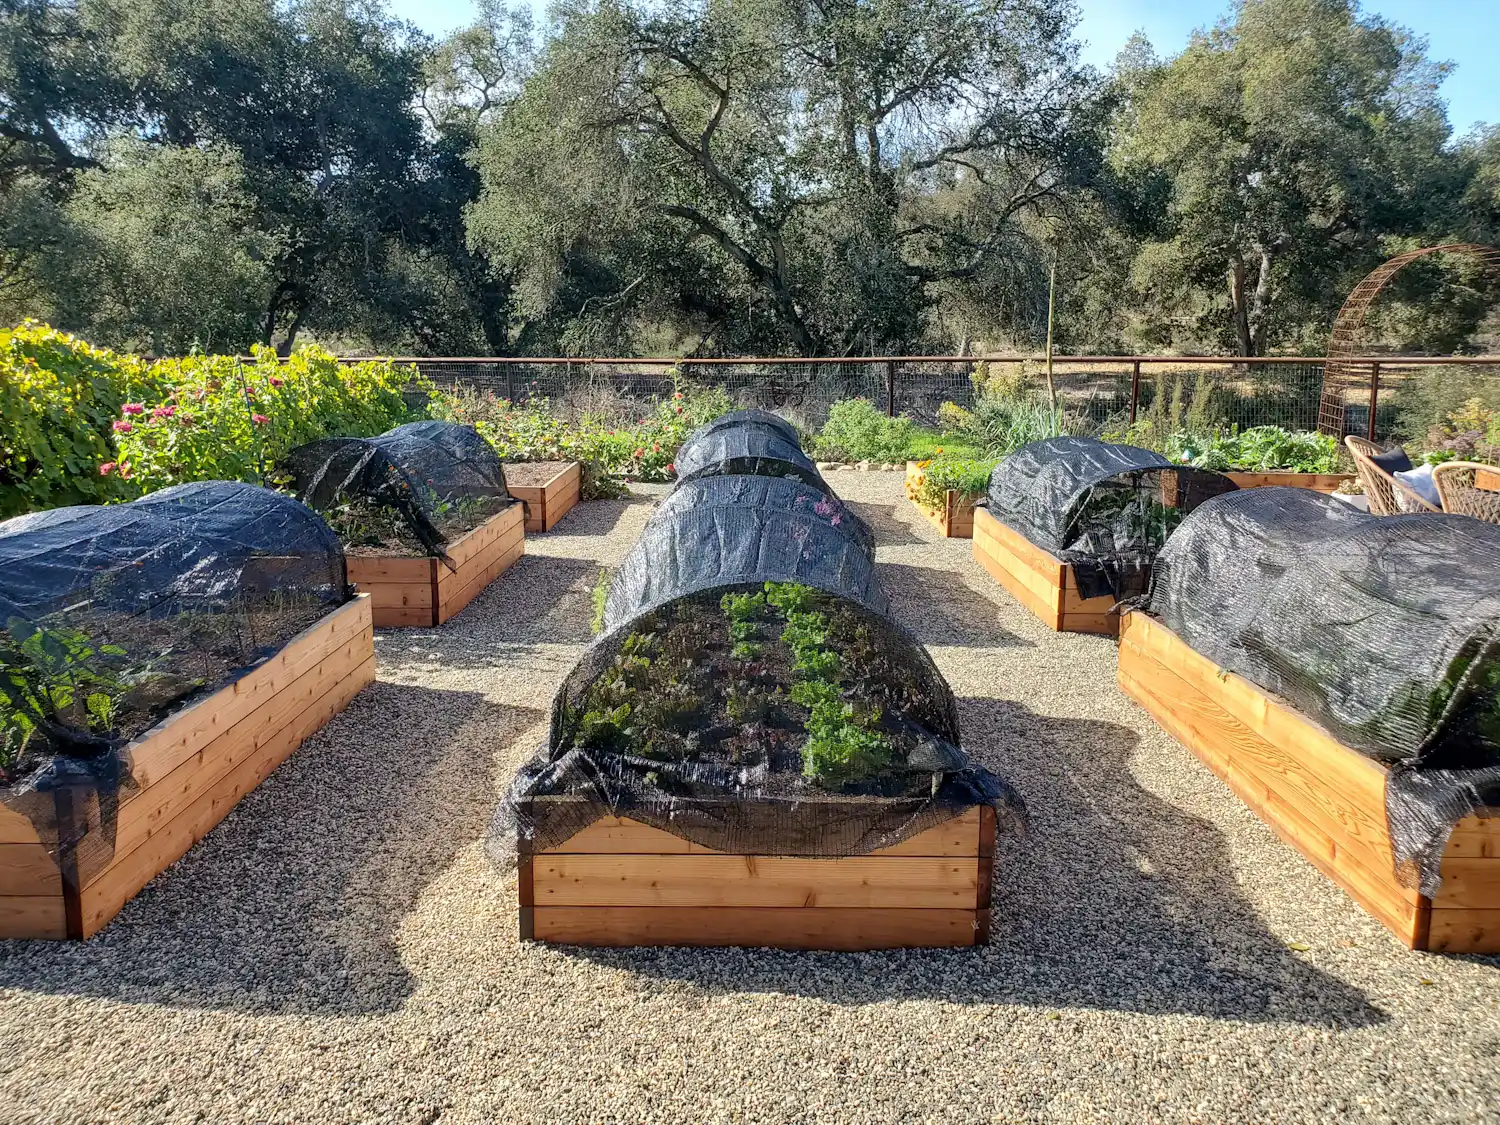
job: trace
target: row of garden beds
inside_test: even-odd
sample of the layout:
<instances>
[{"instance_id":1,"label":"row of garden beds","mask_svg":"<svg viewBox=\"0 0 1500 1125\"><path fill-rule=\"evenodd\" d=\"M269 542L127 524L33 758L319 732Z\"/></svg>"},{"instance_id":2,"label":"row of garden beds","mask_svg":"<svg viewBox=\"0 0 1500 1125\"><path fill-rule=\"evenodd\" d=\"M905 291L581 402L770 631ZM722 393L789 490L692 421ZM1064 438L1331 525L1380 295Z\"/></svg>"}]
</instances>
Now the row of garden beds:
<instances>
[{"instance_id":1,"label":"row of garden beds","mask_svg":"<svg viewBox=\"0 0 1500 1125\"><path fill-rule=\"evenodd\" d=\"M354 594L216 689L196 695L114 751L112 771L97 759L81 769L60 758L29 782L19 777L0 805L0 938L86 939L104 927L135 894L212 829L238 802L375 678L374 628L390 625L438 625L450 619L523 553L524 525L550 529L578 500L579 468L576 464L546 465L515 472L517 500L445 546L444 557L348 554L341 569ZM204 484L184 487L208 499L199 510L208 512L246 502L266 507L267 527L283 533L288 500L249 486ZM289 576L297 571L294 554L277 560L252 547L236 573ZM125 651L52 626L52 635L68 639L67 660ZM317 525L316 516L293 506L293 518ZM192 564L192 554L168 550L166 557ZM172 512L171 504L152 500L146 507ZM307 551L340 549L332 539Z\"/></svg>"},{"instance_id":2,"label":"row of garden beds","mask_svg":"<svg viewBox=\"0 0 1500 1125\"><path fill-rule=\"evenodd\" d=\"M1470 953L1500 953L1500 795L1486 715L1496 708L1494 682L1478 661L1493 660L1482 640L1493 633L1493 577L1500 536L1478 521L1438 514L1387 522L1305 493L1256 491L1272 483L1252 478L1230 491L1146 551L1156 581L1136 588L1144 607L1121 611L1119 592L1085 597L1075 565L1087 552L1059 557L981 507L974 513L974 557L1022 605L1053 629L1119 635L1118 683L1280 835L1411 949ZM1179 615L1210 652L1305 702L1319 718L1207 657L1152 612ZM1136 499L1176 501L1184 485L1169 470L1135 468ZM1085 523L1092 499L1073 500L1072 516ZM1059 444L1062 456L1096 456L1093 450ZM1083 529L1076 545L1111 543ZM1011 485L1050 476L1012 473ZM1079 474L1085 498L1097 478ZM991 492L1002 509L1009 498Z\"/></svg>"}]
</instances>

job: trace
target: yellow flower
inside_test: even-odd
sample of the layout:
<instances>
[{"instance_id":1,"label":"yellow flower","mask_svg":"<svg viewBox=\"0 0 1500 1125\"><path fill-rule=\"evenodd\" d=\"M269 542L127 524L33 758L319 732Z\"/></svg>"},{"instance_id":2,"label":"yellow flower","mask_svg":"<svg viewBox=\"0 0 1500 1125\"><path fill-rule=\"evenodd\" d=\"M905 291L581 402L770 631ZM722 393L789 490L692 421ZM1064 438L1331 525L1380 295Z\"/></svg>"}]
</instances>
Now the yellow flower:
<instances>
[{"instance_id":1,"label":"yellow flower","mask_svg":"<svg viewBox=\"0 0 1500 1125\"><path fill-rule=\"evenodd\" d=\"M939 446L940 447L936 447L935 452L936 454L941 455L944 451L943 447Z\"/></svg>"}]
</instances>

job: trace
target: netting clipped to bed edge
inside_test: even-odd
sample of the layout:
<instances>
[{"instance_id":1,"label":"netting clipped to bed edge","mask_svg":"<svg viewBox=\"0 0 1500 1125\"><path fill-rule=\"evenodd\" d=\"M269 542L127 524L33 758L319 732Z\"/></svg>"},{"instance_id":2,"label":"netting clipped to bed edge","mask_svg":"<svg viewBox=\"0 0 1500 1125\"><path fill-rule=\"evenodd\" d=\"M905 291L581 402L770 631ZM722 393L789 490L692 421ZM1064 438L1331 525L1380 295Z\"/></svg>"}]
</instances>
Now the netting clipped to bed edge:
<instances>
[{"instance_id":1,"label":"netting clipped to bed edge","mask_svg":"<svg viewBox=\"0 0 1500 1125\"><path fill-rule=\"evenodd\" d=\"M1059 437L1025 445L1000 462L992 472L984 504L994 517L1073 568L1081 597L1111 595L1120 602L1144 593L1152 559L1184 515L1212 496L1237 489L1232 480L1218 473L1175 465L1154 451L1079 437Z\"/></svg>"},{"instance_id":2,"label":"netting clipped to bed edge","mask_svg":"<svg viewBox=\"0 0 1500 1125\"><path fill-rule=\"evenodd\" d=\"M1455 820L1500 805L1500 557L1500 527L1438 513L1377 518L1305 490L1268 487L1220 497L1187 517L1157 559L1149 602L1151 611L1198 653L1286 701L1342 743L1389 766L1387 817L1400 873L1429 896L1437 891L1442 851Z\"/></svg>"}]
</instances>

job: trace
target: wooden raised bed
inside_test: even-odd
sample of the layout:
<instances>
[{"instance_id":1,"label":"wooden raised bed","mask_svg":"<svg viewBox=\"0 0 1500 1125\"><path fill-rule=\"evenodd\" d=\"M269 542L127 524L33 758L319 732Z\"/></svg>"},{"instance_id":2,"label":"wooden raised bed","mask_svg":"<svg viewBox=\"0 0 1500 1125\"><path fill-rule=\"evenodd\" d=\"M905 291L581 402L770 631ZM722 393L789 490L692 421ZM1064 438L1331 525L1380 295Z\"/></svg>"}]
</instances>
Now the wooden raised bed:
<instances>
[{"instance_id":1,"label":"wooden raised bed","mask_svg":"<svg viewBox=\"0 0 1500 1125\"><path fill-rule=\"evenodd\" d=\"M1336 492L1340 485L1355 478L1354 474L1338 473L1324 474L1302 473L1281 471L1260 473L1250 472L1228 472L1224 473L1241 489L1272 486L1295 487L1326 493Z\"/></svg>"},{"instance_id":2,"label":"wooden raised bed","mask_svg":"<svg viewBox=\"0 0 1500 1125\"><path fill-rule=\"evenodd\" d=\"M1107 595L1085 599L1079 592L1072 566L1059 560L995 518L987 509L977 508L974 512L973 553L976 560L1018 601L1054 630L1117 635L1120 617L1112 611L1115 599Z\"/></svg>"},{"instance_id":3,"label":"wooden raised bed","mask_svg":"<svg viewBox=\"0 0 1500 1125\"><path fill-rule=\"evenodd\" d=\"M1476 470L1474 482L1475 487L1492 491L1500 491L1500 469L1495 470Z\"/></svg>"},{"instance_id":4,"label":"wooden raised bed","mask_svg":"<svg viewBox=\"0 0 1500 1125\"><path fill-rule=\"evenodd\" d=\"M457 569L450 569L444 561L431 557L348 556L348 580L371 595L375 627L434 627L451 619L524 553L524 506L516 502L452 544L446 549Z\"/></svg>"},{"instance_id":5,"label":"wooden raised bed","mask_svg":"<svg viewBox=\"0 0 1500 1125\"><path fill-rule=\"evenodd\" d=\"M1442 887L1431 900L1397 881L1385 810L1386 767L1343 745L1287 705L1237 675L1221 671L1160 622L1137 610L1123 617L1118 672L1120 687L1149 711L1160 725L1191 750L1273 829L1411 948L1464 953L1500 953L1500 817L1467 817L1456 825L1441 865Z\"/></svg>"},{"instance_id":6,"label":"wooden raised bed","mask_svg":"<svg viewBox=\"0 0 1500 1125\"><path fill-rule=\"evenodd\" d=\"M851 951L909 947L970 946L988 941L995 810L980 805L890 848L848 858L738 855L713 851L656 828L625 818L603 817L557 847L519 859L520 938L584 946L738 946Z\"/></svg>"},{"instance_id":7,"label":"wooden raised bed","mask_svg":"<svg viewBox=\"0 0 1500 1125\"><path fill-rule=\"evenodd\" d=\"M88 938L104 927L135 894L206 835L234 806L376 677L370 597L362 594L292 639L278 652L226 686L168 717L124 748L129 783L122 783L111 858L93 863L88 857L109 856L110 841L96 800L67 789L52 795L52 813L60 822L91 825L79 846L59 863L48 854L31 819L0 806L0 938Z\"/></svg>"},{"instance_id":8,"label":"wooden raised bed","mask_svg":"<svg viewBox=\"0 0 1500 1125\"><path fill-rule=\"evenodd\" d=\"M504 465L508 491L525 505L525 531L534 533L550 531L562 517L578 503L581 493L581 465L577 462L536 462Z\"/></svg>"},{"instance_id":9,"label":"wooden raised bed","mask_svg":"<svg viewBox=\"0 0 1500 1125\"><path fill-rule=\"evenodd\" d=\"M978 497L967 495L955 489L945 490L945 501L943 509L931 508L917 499L919 489L925 477L925 469L919 462L907 461L906 466L905 487L907 496L913 504L946 538L972 538L974 534L974 512Z\"/></svg>"}]
</instances>

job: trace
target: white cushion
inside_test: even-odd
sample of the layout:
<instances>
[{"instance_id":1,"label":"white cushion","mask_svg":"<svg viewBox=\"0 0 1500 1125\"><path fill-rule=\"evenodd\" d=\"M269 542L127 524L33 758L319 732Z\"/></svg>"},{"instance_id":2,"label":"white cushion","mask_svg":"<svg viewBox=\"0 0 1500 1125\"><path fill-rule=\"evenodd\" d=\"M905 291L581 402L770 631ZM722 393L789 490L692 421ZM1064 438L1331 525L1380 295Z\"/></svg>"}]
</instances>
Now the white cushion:
<instances>
[{"instance_id":1,"label":"white cushion","mask_svg":"<svg viewBox=\"0 0 1500 1125\"><path fill-rule=\"evenodd\" d=\"M1397 472L1393 474L1396 479L1416 493L1434 507L1441 508L1440 497L1432 476L1433 465L1422 465L1410 470ZM1418 510L1405 495L1398 491L1396 497L1399 506L1403 511Z\"/></svg>"}]
</instances>

